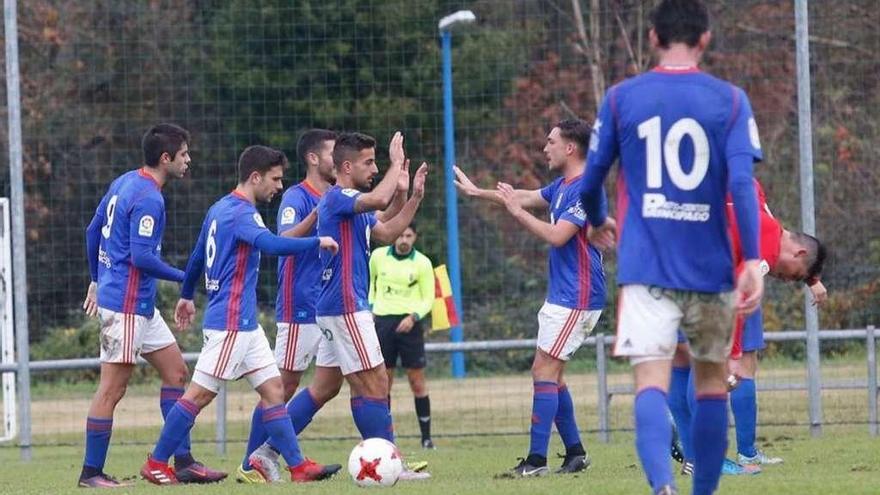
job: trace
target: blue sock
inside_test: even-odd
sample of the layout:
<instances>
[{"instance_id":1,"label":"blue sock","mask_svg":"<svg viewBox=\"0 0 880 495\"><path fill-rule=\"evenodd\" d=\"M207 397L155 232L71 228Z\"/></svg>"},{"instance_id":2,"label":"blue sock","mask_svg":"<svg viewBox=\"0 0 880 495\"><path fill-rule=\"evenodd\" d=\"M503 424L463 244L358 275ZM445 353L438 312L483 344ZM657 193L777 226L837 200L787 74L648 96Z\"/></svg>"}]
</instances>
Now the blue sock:
<instances>
[{"instance_id":1,"label":"blue sock","mask_svg":"<svg viewBox=\"0 0 880 495\"><path fill-rule=\"evenodd\" d=\"M693 415L692 434L696 461L693 477L693 495L712 494L717 487L721 475L722 467L727 447L727 431L728 425L727 394L719 395L702 395L697 398L697 405Z\"/></svg>"},{"instance_id":2,"label":"blue sock","mask_svg":"<svg viewBox=\"0 0 880 495\"><path fill-rule=\"evenodd\" d=\"M188 437L193 426L196 417L199 413L199 409L197 405L192 402L185 399L181 399L176 402L167 415L158 441L153 451L152 458L157 461L166 463L185 437Z\"/></svg>"},{"instance_id":3,"label":"blue sock","mask_svg":"<svg viewBox=\"0 0 880 495\"><path fill-rule=\"evenodd\" d=\"M388 407L387 399L372 398L359 396L351 398L351 408L354 421L363 439L378 437L386 439L393 442L394 440L390 409Z\"/></svg>"},{"instance_id":4,"label":"blue sock","mask_svg":"<svg viewBox=\"0 0 880 495\"><path fill-rule=\"evenodd\" d=\"M529 455L537 455L546 458L547 454L553 421L557 414L559 403L559 391L557 382L543 381L535 381L534 385L532 415L531 419Z\"/></svg>"},{"instance_id":5,"label":"blue sock","mask_svg":"<svg viewBox=\"0 0 880 495\"><path fill-rule=\"evenodd\" d=\"M691 367L673 367L668 400L670 409L677 428L684 452L685 460L693 462L694 458L691 436L691 431L692 416L690 406L688 402L688 385Z\"/></svg>"},{"instance_id":6,"label":"blue sock","mask_svg":"<svg viewBox=\"0 0 880 495\"><path fill-rule=\"evenodd\" d=\"M300 451L296 435L290 417L284 404L279 404L271 407L264 407L262 415L263 424L268 435L272 440L272 445L276 447L281 453L289 467L295 467L302 463L304 459Z\"/></svg>"},{"instance_id":7,"label":"blue sock","mask_svg":"<svg viewBox=\"0 0 880 495\"><path fill-rule=\"evenodd\" d=\"M162 414L164 420L168 414L176 402L183 396L184 390L183 388L163 386L160 392L160 407ZM174 452L175 462L184 459L190 460L192 458L191 453L191 440L189 435L186 435Z\"/></svg>"},{"instance_id":8,"label":"blue sock","mask_svg":"<svg viewBox=\"0 0 880 495\"><path fill-rule=\"evenodd\" d=\"M754 457L757 453L755 446L757 413L756 392L756 385L754 379L746 378L741 378L738 387L730 393L730 403L735 422L737 446L738 453L748 457Z\"/></svg>"},{"instance_id":9,"label":"blue sock","mask_svg":"<svg viewBox=\"0 0 880 495\"><path fill-rule=\"evenodd\" d=\"M97 471L95 474L102 471L105 463L112 431L113 418L106 418L88 417L86 429L86 442L85 455L83 465Z\"/></svg>"},{"instance_id":10,"label":"blue sock","mask_svg":"<svg viewBox=\"0 0 880 495\"><path fill-rule=\"evenodd\" d=\"M558 406L554 422L566 449L567 454L571 453L582 454L584 449L580 437L575 414L573 401L567 386L564 385L558 388Z\"/></svg>"},{"instance_id":11,"label":"blue sock","mask_svg":"<svg viewBox=\"0 0 880 495\"><path fill-rule=\"evenodd\" d=\"M672 439L672 428L667 415L668 407L666 393L656 388L645 388L636 395L634 406L634 414L636 437L636 447L644 471L651 487L655 491L666 485L675 485L671 468L669 450Z\"/></svg>"},{"instance_id":12,"label":"blue sock","mask_svg":"<svg viewBox=\"0 0 880 495\"><path fill-rule=\"evenodd\" d=\"M268 434L263 423L263 415L264 409L259 401L252 414L252 418L246 451L242 463L242 467L246 470L253 469L249 462L249 456L259 447L268 440Z\"/></svg>"},{"instance_id":13,"label":"blue sock","mask_svg":"<svg viewBox=\"0 0 880 495\"><path fill-rule=\"evenodd\" d=\"M319 405L314 399L308 388L306 388L294 396L292 400L288 403L287 409L292 421L295 430L298 435L310 424L315 414L321 409L322 405Z\"/></svg>"}]
</instances>

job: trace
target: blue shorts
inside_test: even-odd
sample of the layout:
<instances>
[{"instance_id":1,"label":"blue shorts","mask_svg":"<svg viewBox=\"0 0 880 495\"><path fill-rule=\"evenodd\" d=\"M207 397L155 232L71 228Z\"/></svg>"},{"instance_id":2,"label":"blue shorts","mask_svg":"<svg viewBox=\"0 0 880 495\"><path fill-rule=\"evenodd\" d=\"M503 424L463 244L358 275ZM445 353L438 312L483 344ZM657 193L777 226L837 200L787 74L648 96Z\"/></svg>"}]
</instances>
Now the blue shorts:
<instances>
[{"instance_id":1,"label":"blue shorts","mask_svg":"<svg viewBox=\"0 0 880 495\"><path fill-rule=\"evenodd\" d=\"M760 308L747 318L744 324L742 340L742 352L748 352L762 350L766 347L763 336L763 320L762 309Z\"/></svg>"}]
</instances>

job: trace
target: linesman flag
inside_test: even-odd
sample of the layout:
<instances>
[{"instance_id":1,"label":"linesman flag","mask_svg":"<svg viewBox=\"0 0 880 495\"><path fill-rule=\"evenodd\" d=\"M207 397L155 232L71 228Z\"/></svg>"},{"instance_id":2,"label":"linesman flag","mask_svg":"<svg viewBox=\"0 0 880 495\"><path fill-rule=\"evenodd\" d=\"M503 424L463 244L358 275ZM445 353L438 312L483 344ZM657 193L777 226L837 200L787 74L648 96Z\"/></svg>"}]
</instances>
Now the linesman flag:
<instances>
[{"instance_id":1,"label":"linesman flag","mask_svg":"<svg viewBox=\"0 0 880 495\"><path fill-rule=\"evenodd\" d=\"M451 285L447 270L446 265L440 265L434 268L435 282L435 297L431 313L432 319L432 331L445 330L449 329L460 324L459 319L452 292Z\"/></svg>"}]
</instances>

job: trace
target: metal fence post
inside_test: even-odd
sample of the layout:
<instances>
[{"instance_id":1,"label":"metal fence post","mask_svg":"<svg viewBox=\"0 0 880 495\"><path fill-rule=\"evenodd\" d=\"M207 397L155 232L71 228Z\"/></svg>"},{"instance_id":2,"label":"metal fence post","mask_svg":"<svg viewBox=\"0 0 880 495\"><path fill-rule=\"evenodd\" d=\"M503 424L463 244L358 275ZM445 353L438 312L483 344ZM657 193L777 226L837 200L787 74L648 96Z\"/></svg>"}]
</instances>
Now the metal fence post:
<instances>
[{"instance_id":1,"label":"metal fence post","mask_svg":"<svg viewBox=\"0 0 880 495\"><path fill-rule=\"evenodd\" d=\"M4 0L4 11L7 95L11 208L13 255L13 276L14 322L16 341L17 379L18 383L19 439L22 460L28 461L32 458L31 445L31 431L29 345L25 235L24 187L23 183L23 150L21 128L21 111L20 82L16 0Z\"/></svg>"},{"instance_id":2,"label":"metal fence post","mask_svg":"<svg viewBox=\"0 0 880 495\"><path fill-rule=\"evenodd\" d=\"M227 383L224 381L221 385L215 401L216 408L216 425L215 430L216 452L218 456L225 457L226 453L227 433L226 429L227 415Z\"/></svg>"},{"instance_id":3,"label":"metal fence post","mask_svg":"<svg viewBox=\"0 0 880 495\"><path fill-rule=\"evenodd\" d=\"M867 372L868 398L869 424L869 431L872 436L878 436L878 380L877 371L876 352L875 329L874 325L868 325L866 333L867 355L867 362L868 368Z\"/></svg>"},{"instance_id":4,"label":"metal fence post","mask_svg":"<svg viewBox=\"0 0 880 495\"><path fill-rule=\"evenodd\" d=\"M605 335L601 333L596 335L596 353L597 375L599 434L600 442L607 443L610 441L609 420L608 414L607 375L607 363L605 349Z\"/></svg>"},{"instance_id":5,"label":"metal fence post","mask_svg":"<svg viewBox=\"0 0 880 495\"><path fill-rule=\"evenodd\" d=\"M815 234L814 190L811 112L811 87L808 12L808 0L795 0L797 82L798 104L798 122L801 210L801 216L803 232L811 235ZM805 289L805 322L807 334L807 351L810 427L811 435L817 436L821 435L822 421L820 353L818 334L818 316L816 307L812 305L810 292Z\"/></svg>"}]
</instances>

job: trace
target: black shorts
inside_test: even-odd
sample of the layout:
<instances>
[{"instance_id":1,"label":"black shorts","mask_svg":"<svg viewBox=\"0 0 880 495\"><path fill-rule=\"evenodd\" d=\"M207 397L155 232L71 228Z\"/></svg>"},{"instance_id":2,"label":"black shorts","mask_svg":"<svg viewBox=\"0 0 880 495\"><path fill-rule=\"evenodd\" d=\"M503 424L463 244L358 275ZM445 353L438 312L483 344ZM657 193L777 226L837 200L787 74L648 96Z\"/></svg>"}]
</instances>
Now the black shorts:
<instances>
[{"instance_id":1,"label":"black shorts","mask_svg":"<svg viewBox=\"0 0 880 495\"><path fill-rule=\"evenodd\" d=\"M393 368L397 367L398 355L400 358L401 366L406 369L421 369L426 367L426 358L424 338L424 332L421 322L416 322L411 330L406 333L399 333L395 331L399 323L408 315L392 315L384 316L374 315L375 325L386 368Z\"/></svg>"}]
</instances>

